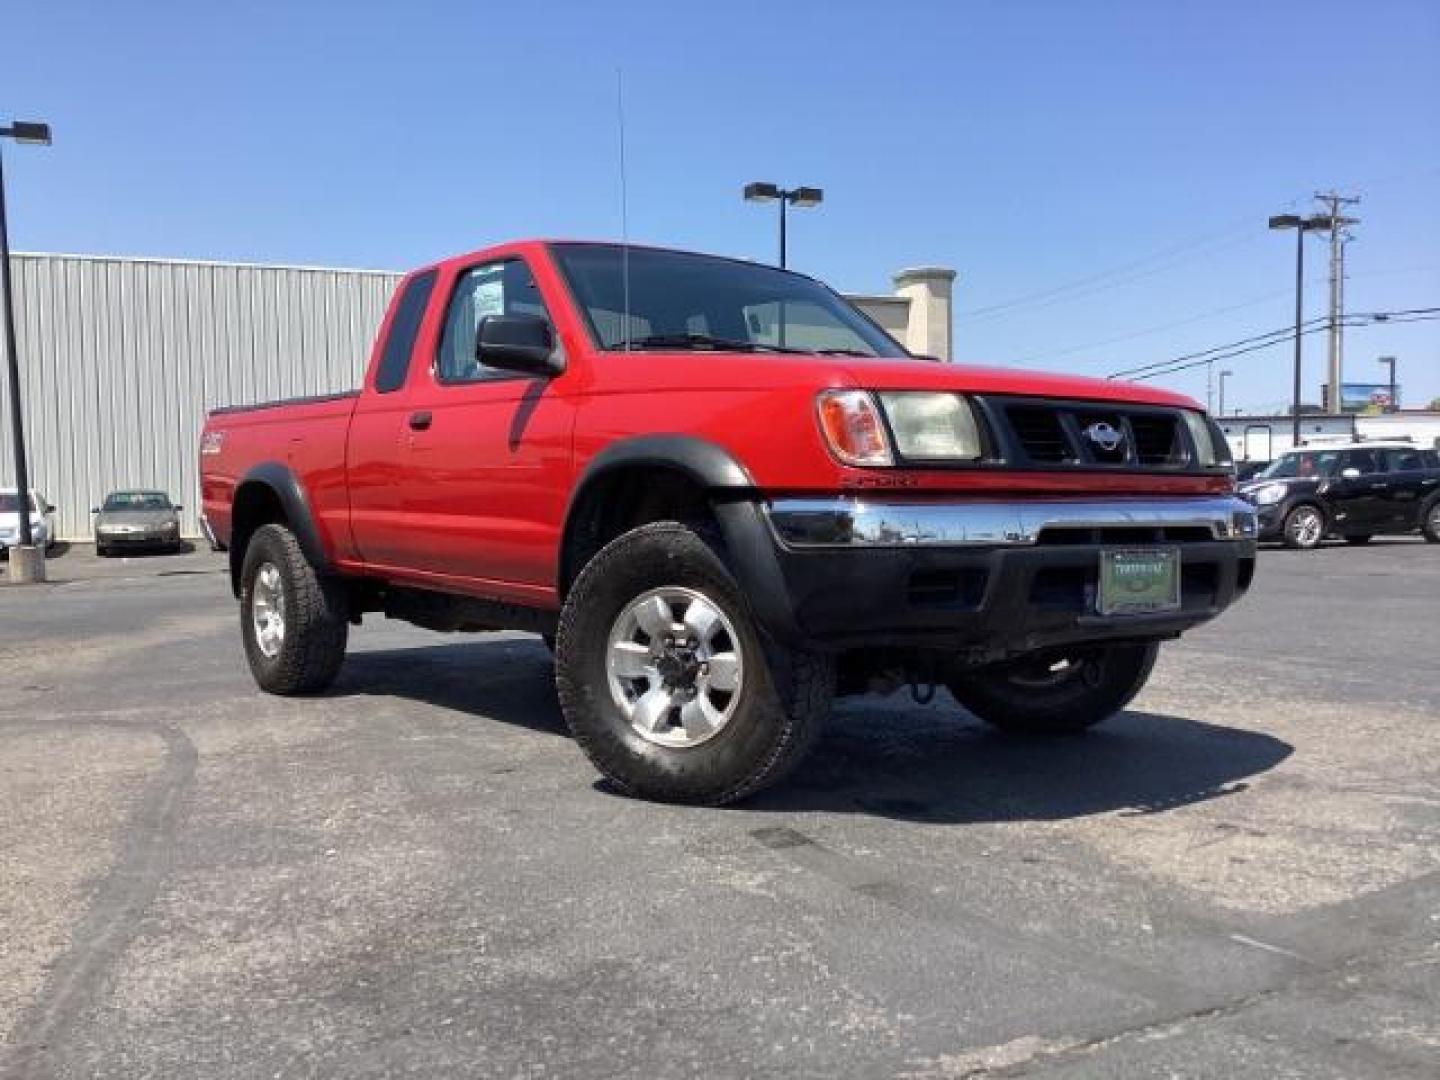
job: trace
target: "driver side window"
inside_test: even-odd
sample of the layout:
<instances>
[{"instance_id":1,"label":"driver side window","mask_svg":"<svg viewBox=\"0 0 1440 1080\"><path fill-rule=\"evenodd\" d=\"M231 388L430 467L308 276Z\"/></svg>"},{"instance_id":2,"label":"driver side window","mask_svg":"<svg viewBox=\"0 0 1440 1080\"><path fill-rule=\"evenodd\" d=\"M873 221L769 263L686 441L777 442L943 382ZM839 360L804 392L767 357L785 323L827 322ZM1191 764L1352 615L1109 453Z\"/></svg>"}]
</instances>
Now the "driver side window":
<instances>
[{"instance_id":1,"label":"driver side window","mask_svg":"<svg viewBox=\"0 0 1440 1080\"><path fill-rule=\"evenodd\" d=\"M481 322L488 317L502 315L536 315L551 321L529 267L522 259L513 258L479 265L468 269L457 281L450 300L435 365L436 377L442 383L463 383L522 377L511 371L504 371L482 365L476 360L476 343Z\"/></svg>"}]
</instances>

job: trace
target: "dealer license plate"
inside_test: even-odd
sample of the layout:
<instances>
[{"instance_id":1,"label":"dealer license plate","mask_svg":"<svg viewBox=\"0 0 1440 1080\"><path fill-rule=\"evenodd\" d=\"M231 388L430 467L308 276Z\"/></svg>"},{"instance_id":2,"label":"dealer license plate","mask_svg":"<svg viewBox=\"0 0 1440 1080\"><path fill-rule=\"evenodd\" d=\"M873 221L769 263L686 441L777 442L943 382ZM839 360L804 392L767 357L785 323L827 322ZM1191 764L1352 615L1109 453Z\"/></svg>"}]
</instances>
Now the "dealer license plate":
<instances>
[{"instance_id":1,"label":"dealer license plate","mask_svg":"<svg viewBox=\"0 0 1440 1080\"><path fill-rule=\"evenodd\" d=\"M1150 549L1119 549L1103 550L1101 554L1097 609L1101 615L1119 615L1161 612L1180 609L1180 552L1173 548Z\"/></svg>"}]
</instances>

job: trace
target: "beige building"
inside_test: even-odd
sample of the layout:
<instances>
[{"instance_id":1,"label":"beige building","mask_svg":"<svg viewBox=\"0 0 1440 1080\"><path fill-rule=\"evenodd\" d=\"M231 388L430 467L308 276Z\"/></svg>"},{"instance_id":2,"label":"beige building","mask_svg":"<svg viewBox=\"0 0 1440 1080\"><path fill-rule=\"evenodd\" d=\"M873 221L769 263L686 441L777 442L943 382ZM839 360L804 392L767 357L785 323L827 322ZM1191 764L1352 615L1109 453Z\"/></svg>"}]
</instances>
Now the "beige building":
<instances>
[{"instance_id":1,"label":"beige building","mask_svg":"<svg viewBox=\"0 0 1440 1080\"><path fill-rule=\"evenodd\" d=\"M28 455L33 486L57 507L57 535L62 539L88 539L91 534L89 509L120 486L166 489L185 508L182 519L185 535L197 537L197 442L206 411L215 406L337 391L357 386L398 273L98 256L17 254L12 259ZM916 353L950 359L952 270L920 268L895 275L895 295L850 297L897 339ZM14 485L9 437L0 440L0 486Z\"/></svg>"}]
</instances>

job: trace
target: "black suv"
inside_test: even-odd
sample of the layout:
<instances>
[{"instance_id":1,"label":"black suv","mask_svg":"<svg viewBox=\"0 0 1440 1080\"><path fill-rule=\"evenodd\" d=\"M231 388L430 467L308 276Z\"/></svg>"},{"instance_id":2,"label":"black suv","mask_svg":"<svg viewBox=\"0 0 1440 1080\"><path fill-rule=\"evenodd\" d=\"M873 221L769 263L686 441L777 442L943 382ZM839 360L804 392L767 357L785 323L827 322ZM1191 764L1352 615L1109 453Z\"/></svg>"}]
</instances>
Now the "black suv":
<instances>
[{"instance_id":1,"label":"black suv","mask_svg":"<svg viewBox=\"0 0 1440 1080\"><path fill-rule=\"evenodd\" d=\"M1440 544L1440 452L1404 444L1388 443L1305 448L1287 452L1256 476L1239 486L1238 493L1257 507L1259 540L1279 540L1292 549L1317 548L1327 535L1336 535L1353 544L1367 543L1374 534L1403 534L1420 530L1427 541Z\"/></svg>"}]
</instances>

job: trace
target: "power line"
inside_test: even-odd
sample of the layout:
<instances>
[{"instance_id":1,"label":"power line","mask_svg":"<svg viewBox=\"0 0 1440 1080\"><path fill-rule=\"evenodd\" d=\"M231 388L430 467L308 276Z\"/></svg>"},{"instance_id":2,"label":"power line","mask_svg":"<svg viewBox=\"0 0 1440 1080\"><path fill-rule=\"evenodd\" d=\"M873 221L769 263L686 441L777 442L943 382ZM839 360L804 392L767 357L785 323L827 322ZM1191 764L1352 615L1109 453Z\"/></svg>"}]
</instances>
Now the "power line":
<instances>
[{"instance_id":1,"label":"power line","mask_svg":"<svg viewBox=\"0 0 1440 1080\"><path fill-rule=\"evenodd\" d=\"M1138 381L1159 377L1262 350L1294 339L1294 329L1287 327L1209 349L1115 373L1107 377L1111 379L1123 377ZM1350 328L1440 320L1440 307L1426 307L1394 311L1359 313L1346 317L1343 324ZM1301 337L1330 329L1329 317L1319 317L1302 325Z\"/></svg>"},{"instance_id":2,"label":"power line","mask_svg":"<svg viewBox=\"0 0 1440 1080\"><path fill-rule=\"evenodd\" d=\"M1175 257L1197 249L1220 245L1202 255L1210 255L1259 237L1262 233L1253 233L1255 217L1248 215L1234 219L1223 229L1128 262L1045 289L1019 295L998 303L972 309L959 309L956 314L973 319L1042 301L1055 303L1088 295L1152 275L1189 260ZM1129 272L1162 260L1165 264L1136 274ZM1309 196L1296 196L1285 206L1295 208ZM1061 295L1084 289L1074 297ZM1121 275L1129 275L1116 282L1108 280ZM1085 289L1090 285L1104 282L1099 288ZM1220 243L1238 237L1233 243Z\"/></svg>"},{"instance_id":3,"label":"power line","mask_svg":"<svg viewBox=\"0 0 1440 1080\"><path fill-rule=\"evenodd\" d=\"M1290 294L1291 290L1285 289L1223 307L1214 309L1181 319L1149 327L1119 336L1075 346L1060 351L1044 350L1020 358L1013 363L1020 365L1039 359L1058 358L1091 349L1133 340L1142 337L1202 321L1220 315L1255 306L1277 297Z\"/></svg>"},{"instance_id":4,"label":"power line","mask_svg":"<svg viewBox=\"0 0 1440 1080\"><path fill-rule=\"evenodd\" d=\"M1021 365L1038 360L1060 358L1087 350L1130 341L1153 334L1203 321L1210 318L1251 307L1279 297L1292 295L1293 289L1284 289L1169 322L1155 325L1114 337L1057 350L1042 350L1005 362ZM1349 281L1440 269L1440 264L1421 264L1380 271L1369 271L1358 274L1346 273L1345 279ZM1285 334L1293 334L1293 325L1282 328ZM1307 296L1314 283L1307 284ZM1153 365L1143 365L1139 370Z\"/></svg>"},{"instance_id":5,"label":"power line","mask_svg":"<svg viewBox=\"0 0 1440 1080\"><path fill-rule=\"evenodd\" d=\"M1166 271L1197 257L1206 257L1258 240L1263 234L1255 234L1251 225L1209 237L1199 242L1185 245L1100 273L1081 278L1059 286L1019 296L1003 302L956 313L968 321L986 318L1020 307L1047 307L1101 293ZM1173 257L1199 248L1210 248L1195 255ZM1158 259L1167 260L1143 270L1137 268L1153 263Z\"/></svg>"},{"instance_id":6,"label":"power line","mask_svg":"<svg viewBox=\"0 0 1440 1080\"><path fill-rule=\"evenodd\" d=\"M1155 368L1166 367L1172 364L1192 359L1206 357L1222 351L1272 337L1282 341L1293 335L1293 326L1285 326L1279 328L1250 336L1203 350L1160 361L1150 363L1112 373L1108 378L1126 377ZM1302 326L1326 322L1325 317L1317 317L1306 321Z\"/></svg>"}]
</instances>

